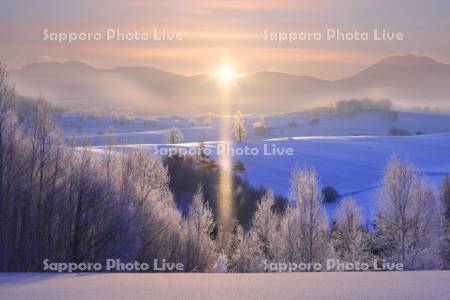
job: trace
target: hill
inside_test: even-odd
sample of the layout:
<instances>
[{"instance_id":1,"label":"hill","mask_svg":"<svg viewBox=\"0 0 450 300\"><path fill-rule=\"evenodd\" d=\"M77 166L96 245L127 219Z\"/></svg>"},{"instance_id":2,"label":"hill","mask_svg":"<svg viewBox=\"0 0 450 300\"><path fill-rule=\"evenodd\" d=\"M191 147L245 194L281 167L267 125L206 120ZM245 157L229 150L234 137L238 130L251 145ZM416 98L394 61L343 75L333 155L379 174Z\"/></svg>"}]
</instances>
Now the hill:
<instances>
[{"instance_id":1,"label":"hill","mask_svg":"<svg viewBox=\"0 0 450 300\"><path fill-rule=\"evenodd\" d=\"M16 82L18 92L26 96L35 96L41 93L51 101L73 108L131 111L137 113L180 113L219 112L222 104L221 87L218 79L210 75L185 76L168 72L151 67L118 67L111 69L101 69L79 62L67 62L65 63L35 63L18 70L11 71L11 78ZM404 106L435 106L445 109L450 109L450 89L448 83L450 79L450 65L428 58L408 54L403 56L393 56L385 58L366 69L352 76L337 81L328 81L308 76L301 76L275 72L261 72L237 78L230 95L232 109L256 112L286 111L306 109L320 105L327 105L340 99L360 97L379 98L390 98L397 104Z\"/></svg>"}]
</instances>

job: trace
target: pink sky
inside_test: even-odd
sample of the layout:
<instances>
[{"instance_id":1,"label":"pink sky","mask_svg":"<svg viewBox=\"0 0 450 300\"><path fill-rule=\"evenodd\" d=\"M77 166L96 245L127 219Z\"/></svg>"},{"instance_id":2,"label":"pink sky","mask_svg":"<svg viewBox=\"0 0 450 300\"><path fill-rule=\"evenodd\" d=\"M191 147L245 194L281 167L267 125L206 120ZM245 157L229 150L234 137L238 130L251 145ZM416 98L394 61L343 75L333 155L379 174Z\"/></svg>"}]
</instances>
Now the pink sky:
<instances>
[{"instance_id":1,"label":"pink sky","mask_svg":"<svg viewBox=\"0 0 450 300\"><path fill-rule=\"evenodd\" d=\"M214 72L225 61L232 64L241 74L265 70L279 71L302 75L310 75L326 79L336 79L350 75L372 64L383 57L395 54L412 53L431 56L443 62L450 62L450 42L448 38L450 25L450 2L443 0L358 1L354 0L338 1L268 1L201 1L197 0L137 1L100 0L95 3L86 0L68 2L45 0L30 1L14 0L3 0L0 5L0 58L11 68L19 68L31 62L79 60L100 67L112 67L120 65L134 65L151 66L170 71L189 75ZM154 28L183 33L184 41L160 42L136 42L86 41L61 44L43 40L43 29L53 32L103 32L108 28L119 28L123 31L138 31L151 32ZM284 43L264 40L264 29L273 32L323 32L328 28L339 28L344 31L371 32L373 28L386 28L391 31L402 32L408 37L405 41L319 41Z\"/></svg>"}]
</instances>

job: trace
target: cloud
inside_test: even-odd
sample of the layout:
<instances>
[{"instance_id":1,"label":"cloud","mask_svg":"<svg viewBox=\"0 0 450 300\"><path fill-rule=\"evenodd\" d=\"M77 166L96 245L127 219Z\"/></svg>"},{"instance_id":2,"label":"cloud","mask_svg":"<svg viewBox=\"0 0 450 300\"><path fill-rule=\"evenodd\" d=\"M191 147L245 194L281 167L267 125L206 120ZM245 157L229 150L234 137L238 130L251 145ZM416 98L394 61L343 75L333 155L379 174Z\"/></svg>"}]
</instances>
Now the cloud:
<instances>
[{"instance_id":1,"label":"cloud","mask_svg":"<svg viewBox=\"0 0 450 300\"><path fill-rule=\"evenodd\" d=\"M117 0L99 0L93 5L91 1L83 0L69 2L46 0L27 1L3 0L0 9L1 24L0 29L0 58L17 68L26 62L37 61L44 57L51 59L84 60L98 66L133 65L153 65L174 71L195 74L207 72L215 62L225 56L232 57L247 71L266 69L302 73L306 70L325 78L344 76L354 69L363 67L384 56L392 53L413 52L424 53L446 60L450 60L450 41L441 37L449 32L450 22L448 14L450 7L449 1L435 0L426 2L418 0L376 1L347 0L343 1L271 0L249 1L226 0L210 1L191 0L153 1L130 0L125 2ZM277 31L311 31L322 30L329 27L366 30L375 27L384 27L393 30L407 31L408 40L401 43L301 43L281 45L264 41L262 31L266 29ZM63 45L42 42L42 31L46 28L55 31L91 32L104 30L111 27L123 30L150 31L154 28L162 28L172 31L184 32L185 40L180 43L143 43L129 42L122 43L89 42ZM416 20L422 21L419 27Z\"/></svg>"}]
</instances>

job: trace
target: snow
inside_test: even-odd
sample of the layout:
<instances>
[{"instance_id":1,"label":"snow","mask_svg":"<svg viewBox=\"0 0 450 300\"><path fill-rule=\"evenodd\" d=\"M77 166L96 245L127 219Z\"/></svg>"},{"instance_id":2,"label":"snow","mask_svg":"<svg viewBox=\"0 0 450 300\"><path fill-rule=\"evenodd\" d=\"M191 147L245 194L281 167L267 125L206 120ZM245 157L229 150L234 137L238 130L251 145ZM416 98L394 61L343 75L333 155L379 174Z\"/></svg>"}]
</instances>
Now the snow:
<instances>
[{"instance_id":1,"label":"snow","mask_svg":"<svg viewBox=\"0 0 450 300\"><path fill-rule=\"evenodd\" d=\"M258 149L259 155L235 155L232 159L242 161L246 169L244 176L254 185L272 189L275 193L289 196L289 179L292 169L296 166L301 167L308 166L316 169L323 186L331 185L343 196L353 196L357 204L362 207L366 222L372 222L378 187L388 160L394 154L415 164L418 170L426 175L431 186L438 188L443 172L450 172L450 116L445 114L415 113L401 112L399 121L385 121L376 112L347 117L328 115L313 116L309 115L275 116L265 116L265 124L273 128L271 136L260 137L248 125L258 120L260 116L246 116L246 122L249 134L246 141L240 144L231 142L231 148L252 147ZM224 122L231 128L232 118L213 119L210 127L198 122L194 125L190 124L192 118L159 117L157 124L148 126L143 123L144 118L137 117L134 124L114 124L113 134L117 144L113 149L129 151L139 149L162 149L170 146L161 144L165 131L173 126L180 128L186 143L176 145L181 148L190 149L198 146L197 141L206 141L206 147L212 148L213 158L218 145L220 124ZM96 133L113 125L106 118L99 121L87 120L76 136L80 139L89 138L95 150L101 150L105 137ZM292 148L295 155L270 156L264 155L264 146L282 148ZM419 130L427 134L419 136L385 136L391 127L406 129L414 133ZM339 202L325 205L331 217ZM317 117L321 120L318 125L309 125L309 119ZM64 130L67 136L75 128L65 126ZM298 125L294 127L287 126L290 121L295 121Z\"/></svg>"},{"instance_id":2,"label":"snow","mask_svg":"<svg viewBox=\"0 0 450 300\"><path fill-rule=\"evenodd\" d=\"M442 114L401 112L399 121L384 121L378 113L368 113L352 116L316 115L299 115L265 116L266 125L272 127L272 138L282 137L311 136L342 136L363 135L386 135L390 128L394 127L408 130L414 133L419 130L425 133L450 132L450 115ZM214 118L209 125L199 120L194 124L191 123L191 117L159 117L157 124L145 124L146 117L135 117L134 121L128 124L114 124L109 116L96 119L84 118L75 123L63 118L59 121L66 136L73 136L81 139L90 138L92 145L100 145L104 143L104 136L97 133L112 131L118 143L140 143L145 144L162 142L164 133L168 129L174 126L182 130L185 142L212 141L218 140L220 135L220 126L224 123L232 127L232 117ZM248 132L247 140L258 140L262 138L256 135L250 125L260 120L260 115L245 115L245 122ZM308 121L313 118L319 118L321 122L317 125L310 125ZM298 125L294 127L288 126L289 121L294 121Z\"/></svg>"},{"instance_id":3,"label":"snow","mask_svg":"<svg viewBox=\"0 0 450 300\"><path fill-rule=\"evenodd\" d=\"M258 149L259 155L254 155L231 156L234 160L238 159L244 163L246 170L243 176L247 178L253 185L271 188L276 194L289 195L289 180L292 170L295 166L302 167L307 166L316 168L322 186L332 185L342 196L353 196L359 206L363 208L365 220L370 222L373 218L373 214L379 184L382 178L385 166L392 155L408 160L415 164L418 170L427 177L429 184L437 188L444 172L450 172L450 133L442 133L419 136L394 137L380 136L315 137L273 140L264 140L247 142L240 144L234 143L229 147L242 148L246 146ZM125 146L119 145L112 148L118 151L144 149L152 150L170 147L163 144L134 144ZM264 155L264 144L270 147L274 145L279 148L292 148L294 155L272 156ZM331 204L326 204L330 217L339 203L335 202ZM218 149L218 142L210 142L206 144L213 152ZM187 142L176 147L189 149L198 145ZM103 147L94 147L97 151Z\"/></svg>"},{"instance_id":4,"label":"snow","mask_svg":"<svg viewBox=\"0 0 450 300\"><path fill-rule=\"evenodd\" d=\"M0 299L28 299L149 299L294 299L406 299L410 300L433 299L447 299L450 294L450 271L423 271L421 272L369 272L339 273L335 272L325 273L275 273L253 274L183 274L179 273L165 274L132 274L128 273L104 274L60 274L38 273L7 273L0 274Z\"/></svg>"}]
</instances>

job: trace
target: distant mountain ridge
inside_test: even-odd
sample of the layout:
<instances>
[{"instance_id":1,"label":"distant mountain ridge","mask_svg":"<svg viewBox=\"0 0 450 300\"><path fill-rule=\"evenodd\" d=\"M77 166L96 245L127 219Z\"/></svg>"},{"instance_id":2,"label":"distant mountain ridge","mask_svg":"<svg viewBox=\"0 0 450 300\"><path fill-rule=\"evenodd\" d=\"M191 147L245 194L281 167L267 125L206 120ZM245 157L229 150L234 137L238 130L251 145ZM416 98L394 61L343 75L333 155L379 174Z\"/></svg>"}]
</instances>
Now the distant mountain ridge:
<instances>
[{"instance_id":1,"label":"distant mountain ridge","mask_svg":"<svg viewBox=\"0 0 450 300\"><path fill-rule=\"evenodd\" d=\"M214 76L208 75L187 76L164 71L153 67L117 67L110 69L102 69L80 62L71 61L63 63L33 63L19 70L10 71L11 79L16 82L18 92L26 96L35 96L41 93L51 101L73 108L90 109L123 110L138 113L184 113L215 112L219 111L222 104L222 96L220 82ZM231 88L230 98L233 109L240 109L244 111L263 112L300 110L323 105L327 105L341 99L352 98L390 98L397 104L408 106L435 106L450 109L450 65L429 58L409 54L401 56L389 56L356 74L336 81L329 81L307 76L292 75L287 73L263 71L238 78Z\"/></svg>"}]
</instances>

